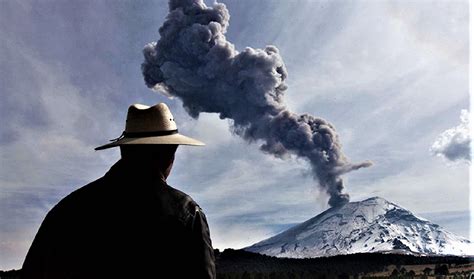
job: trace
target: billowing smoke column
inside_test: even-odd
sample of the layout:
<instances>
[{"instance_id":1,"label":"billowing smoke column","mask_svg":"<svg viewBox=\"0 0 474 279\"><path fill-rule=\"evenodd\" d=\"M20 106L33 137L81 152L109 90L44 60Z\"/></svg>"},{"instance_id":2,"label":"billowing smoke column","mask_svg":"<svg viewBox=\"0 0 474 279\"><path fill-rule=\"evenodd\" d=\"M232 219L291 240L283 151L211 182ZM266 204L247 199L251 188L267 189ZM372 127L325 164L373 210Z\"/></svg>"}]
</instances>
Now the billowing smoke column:
<instances>
[{"instance_id":1,"label":"billowing smoke column","mask_svg":"<svg viewBox=\"0 0 474 279\"><path fill-rule=\"evenodd\" d=\"M264 50L248 48L241 52L236 51L233 44L227 41L225 35L229 21L229 13L224 4L216 3L211 7L207 7L202 0L170 0L169 5L170 11L165 22L159 31L161 37L158 42L154 42L145 46L144 51L145 60L141 67L147 86L182 100L184 108L192 117L197 118L201 112L219 113L221 119L232 119L234 132L250 142L262 142L261 150L278 157L293 154L310 161L314 178L318 180L319 184L330 196L329 206L338 206L349 202L349 195L342 192L344 187L341 175L353 170L370 166L370 162L355 164L349 163L343 153L334 127L328 121L306 114L298 115L288 110L283 103L283 96L286 89L285 80L287 76L287 71L277 48L269 45Z\"/></svg>"}]
</instances>

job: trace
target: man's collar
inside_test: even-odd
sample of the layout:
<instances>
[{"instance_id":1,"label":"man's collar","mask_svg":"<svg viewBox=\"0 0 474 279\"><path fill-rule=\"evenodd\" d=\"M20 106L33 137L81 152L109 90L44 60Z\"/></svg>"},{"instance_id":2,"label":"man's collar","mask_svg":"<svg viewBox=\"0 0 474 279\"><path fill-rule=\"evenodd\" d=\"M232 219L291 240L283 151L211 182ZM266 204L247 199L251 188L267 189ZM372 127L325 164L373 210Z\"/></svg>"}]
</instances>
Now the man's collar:
<instances>
[{"instance_id":1,"label":"man's collar","mask_svg":"<svg viewBox=\"0 0 474 279\"><path fill-rule=\"evenodd\" d=\"M143 167L143 164L137 164L136 162L128 160L122 158L113 165L110 170L106 173L106 177L114 178L116 180L132 181L150 183L156 184L155 183L167 185L166 181L159 172L159 171L152 168L151 166Z\"/></svg>"}]
</instances>

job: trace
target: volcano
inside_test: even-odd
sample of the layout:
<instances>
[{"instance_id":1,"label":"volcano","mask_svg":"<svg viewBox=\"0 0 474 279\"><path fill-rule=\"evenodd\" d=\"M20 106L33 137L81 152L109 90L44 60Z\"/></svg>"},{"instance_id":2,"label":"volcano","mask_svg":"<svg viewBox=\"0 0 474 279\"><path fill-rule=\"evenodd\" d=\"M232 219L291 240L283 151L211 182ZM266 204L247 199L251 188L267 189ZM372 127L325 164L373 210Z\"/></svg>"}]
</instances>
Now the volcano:
<instances>
[{"instance_id":1,"label":"volcano","mask_svg":"<svg viewBox=\"0 0 474 279\"><path fill-rule=\"evenodd\" d=\"M431 255L474 255L473 245L469 240L448 231L438 225L417 216L405 209L380 197L374 197L358 202L351 202L339 207L333 207L310 219L283 232L246 248L244 250L265 255L290 258L310 258L345 254L379 252Z\"/></svg>"}]
</instances>

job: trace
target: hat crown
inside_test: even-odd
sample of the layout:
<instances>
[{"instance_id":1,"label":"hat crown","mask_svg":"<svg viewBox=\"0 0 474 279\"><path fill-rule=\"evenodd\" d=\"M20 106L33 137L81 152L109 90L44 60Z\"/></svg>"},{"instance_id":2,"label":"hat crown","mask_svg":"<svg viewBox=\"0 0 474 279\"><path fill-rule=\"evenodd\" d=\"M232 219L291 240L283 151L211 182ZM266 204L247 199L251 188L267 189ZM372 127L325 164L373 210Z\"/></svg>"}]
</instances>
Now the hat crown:
<instances>
[{"instance_id":1,"label":"hat crown","mask_svg":"<svg viewBox=\"0 0 474 279\"><path fill-rule=\"evenodd\" d=\"M175 122L172 114L167 105L163 103L160 103L154 106L148 106L140 104L134 104L129 107L127 117L125 128L125 132L129 133L146 132L169 131L177 130L177 126Z\"/></svg>"}]
</instances>

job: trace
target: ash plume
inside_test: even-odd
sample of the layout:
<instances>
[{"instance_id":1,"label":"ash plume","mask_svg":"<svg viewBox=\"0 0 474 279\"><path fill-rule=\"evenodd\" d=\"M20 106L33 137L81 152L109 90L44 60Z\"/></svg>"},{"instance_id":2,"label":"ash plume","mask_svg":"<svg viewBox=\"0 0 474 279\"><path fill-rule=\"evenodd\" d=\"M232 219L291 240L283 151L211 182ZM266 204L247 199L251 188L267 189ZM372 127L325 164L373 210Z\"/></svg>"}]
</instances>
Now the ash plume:
<instances>
[{"instance_id":1,"label":"ash plume","mask_svg":"<svg viewBox=\"0 0 474 279\"><path fill-rule=\"evenodd\" d=\"M370 162L351 164L341 151L341 145L334 127L326 120L306 114L299 115L288 110L282 100L287 87L285 83L287 72L279 51L275 46L268 46L264 49L255 49L248 47L239 53L225 36L229 23L230 14L223 3L216 3L211 7L206 6L202 0L170 0L169 5L169 13L166 20L159 30L160 36L158 41L146 45L143 51L145 59L141 67L147 87L181 99L185 109L192 117L197 118L201 112L218 113L221 119L231 119L233 131L249 142L262 142L261 150L277 157L292 155L307 159L311 165L313 177L317 180L319 186L330 196L329 203L330 207L346 204L349 200L349 195L343 192L344 185L341 175L360 168L371 166Z\"/></svg>"}]
</instances>

